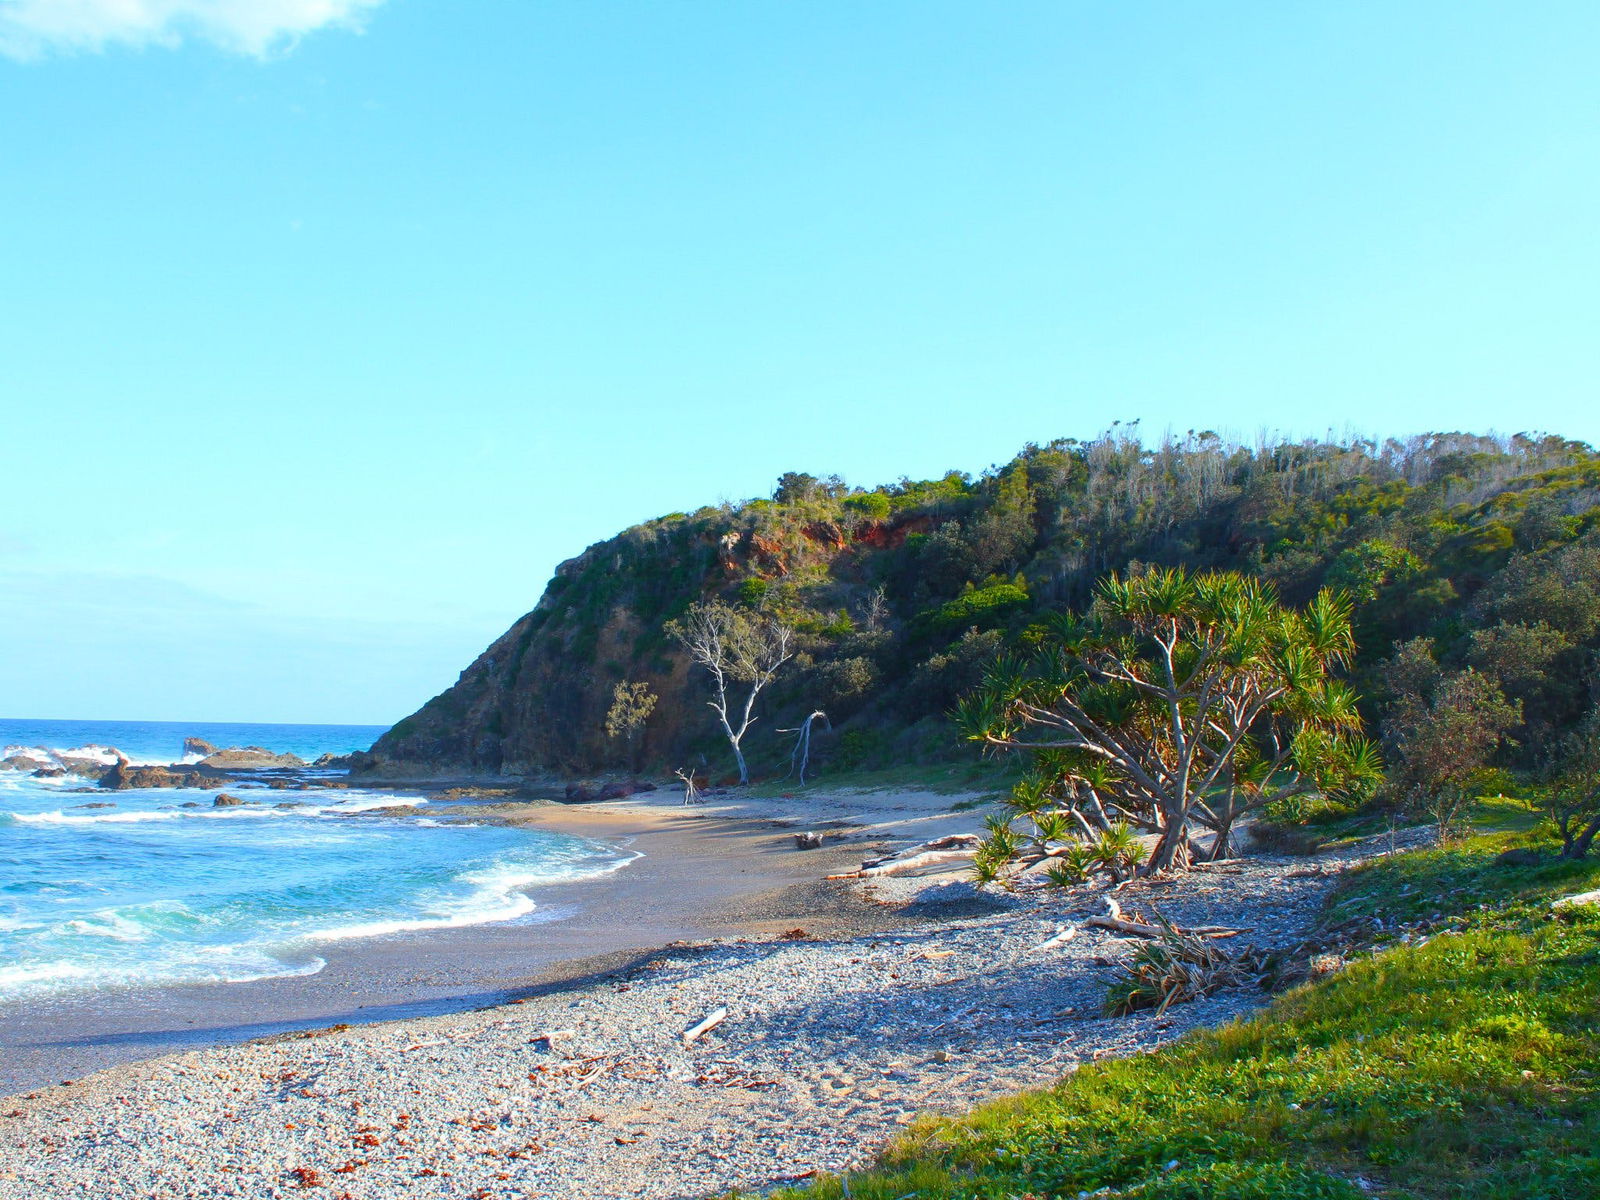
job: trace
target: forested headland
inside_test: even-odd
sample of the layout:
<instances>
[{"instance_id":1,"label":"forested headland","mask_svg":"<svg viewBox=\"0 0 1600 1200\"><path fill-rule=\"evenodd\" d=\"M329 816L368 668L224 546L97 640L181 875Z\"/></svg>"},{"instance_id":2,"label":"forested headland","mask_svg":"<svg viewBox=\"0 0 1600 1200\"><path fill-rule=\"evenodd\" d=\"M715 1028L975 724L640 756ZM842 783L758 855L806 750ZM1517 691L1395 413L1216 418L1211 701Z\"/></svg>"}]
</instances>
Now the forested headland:
<instances>
[{"instance_id":1,"label":"forested headland","mask_svg":"<svg viewBox=\"0 0 1600 1200\"><path fill-rule=\"evenodd\" d=\"M1346 673L1368 726L1376 731L1398 697L1397 687L1425 665L1437 681L1470 671L1504 697L1513 716L1495 754L1497 766L1530 769L1594 707L1600 625L1600 457L1587 445L1555 436L1434 433L1398 440L1231 441L1208 432L1144 443L1130 425L1089 440L1027 445L1013 460L973 476L961 472L867 488L796 472L782 476L771 496L664 516L633 527L561 564L538 603L464 671L457 683L398 724L373 748L366 770L441 773L598 773L686 767L716 781L736 776L728 736L709 707L716 680L693 659L684 622L711 604L747 630L783 630L785 655L755 699L741 748L756 779L790 771L798 730L812 713L811 770L827 773L973 755L949 724L949 713L1002 651L1027 652L1052 614L1088 608L1102 579L1160 568L1235 572L1266 584L1286 606L1303 606L1325 587L1350 597L1356 646ZM746 683L730 679L736 717Z\"/></svg>"}]
</instances>

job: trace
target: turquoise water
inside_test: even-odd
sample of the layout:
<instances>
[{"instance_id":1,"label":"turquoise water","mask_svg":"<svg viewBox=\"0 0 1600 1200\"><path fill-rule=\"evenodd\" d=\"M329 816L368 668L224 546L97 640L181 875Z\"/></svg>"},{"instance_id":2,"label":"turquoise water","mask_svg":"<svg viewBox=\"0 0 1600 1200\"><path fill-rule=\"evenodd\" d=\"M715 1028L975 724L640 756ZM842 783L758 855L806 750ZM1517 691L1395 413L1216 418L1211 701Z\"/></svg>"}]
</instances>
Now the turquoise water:
<instances>
[{"instance_id":1,"label":"turquoise water","mask_svg":"<svg viewBox=\"0 0 1600 1200\"><path fill-rule=\"evenodd\" d=\"M318 972L329 946L344 940L502 921L538 921L537 886L612 871L632 856L579 838L531 830L436 820L419 800L374 790L282 790L230 785L229 791L261 805L213 809L214 790L82 791L82 779L36 779L23 772L0 771L0 1001L109 988L244 980ZM175 761L187 735L220 745L252 744L309 758L366 747L383 730L366 727L0 721L0 747L58 749L90 745L115 746L137 761ZM369 809L408 805L413 816L362 815Z\"/></svg>"}]
</instances>

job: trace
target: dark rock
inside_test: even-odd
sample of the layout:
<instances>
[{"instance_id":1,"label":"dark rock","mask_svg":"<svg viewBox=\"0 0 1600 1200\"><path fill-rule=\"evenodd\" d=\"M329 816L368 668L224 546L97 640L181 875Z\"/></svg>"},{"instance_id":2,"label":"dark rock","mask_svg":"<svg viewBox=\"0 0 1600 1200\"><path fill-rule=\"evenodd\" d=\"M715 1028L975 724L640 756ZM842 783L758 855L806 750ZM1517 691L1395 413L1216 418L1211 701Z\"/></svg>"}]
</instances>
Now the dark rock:
<instances>
[{"instance_id":1,"label":"dark rock","mask_svg":"<svg viewBox=\"0 0 1600 1200\"><path fill-rule=\"evenodd\" d=\"M219 748L201 738L187 737L183 741L182 757L193 755L203 758L217 753Z\"/></svg>"},{"instance_id":2,"label":"dark rock","mask_svg":"<svg viewBox=\"0 0 1600 1200\"><path fill-rule=\"evenodd\" d=\"M321 755L311 765L316 768L323 769L351 769L356 755L334 755L330 753Z\"/></svg>"},{"instance_id":3,"label":"dark rock","mask_svg":"<svg viewBox=\"0 0 1600 1200\"><path fill-rule=\"evenodd\" d=\"M656 790L656 784L631 780L629 781L611 782L601 785L591 781L568 783L565 788L565 798L567 803L578 803L622 799L634 794Z\"/></svg>"},{"instance_id":4,"label":"dark rock","mask_svg":"<svg viewBox=\"0 0 1600 1200\"><path fill-rule=\"evenodd\" d=\"M103 759L82 757L66 753L58 756L58 761L66 772L89 779L97 780L103 776L110 767ZM126 757L119 751L113 751L119 763L127 762Z\"/></svg>"},{"instance_id":5,"label":"dark rock","mask_svg":"<svg viewBox=\"0 0 1600 1200\"><path fill-rule=\"evenodd\" d=\"M796 848L800 850L819 849L823 844L823 834L816 832L803 832L794 835Z\"/></svg>"},{"instance_id":6,"label":"dark rock","mask_svg":"<svg viewBox=\"0 0 1600 1200\"><path fill-rule=\"evenodd\" d=\"M0 761L0 769L32 772L42 769L46 769L55 764L46 760L23 754L17 754Z\"/></svg>"},{"instance_id":7,"label":"dark rock","mask_svg":"<svg viewBox=\"0 0 1600 1200\"><path fill-rule=\"evenodd\" d=\"M48 766L37 769L32 772L32 777L39 778L56 778L65 776L68 773L66 768L58 766Z\"/></svg>"},{"instance_id":8,"label":"dark rock","mask_svg":"<svg viewBox=\"0 0 1600 1200\"><path fill-rule=\"evenodd\" d=\"M305 806L305 803L300 801L287 801L274 804L275 809L283 810L294 809Z\"/></svg>"},{"instance_id":9,"label":"dark rock","mask_svg":"<svg viewBox=\"0 0 1600 1200\"><path fill-rule=\"evenodd\" d=\"M115 802L88 802L72 806L75 809L104 809L117 807Z\"/></svg>"},{"instance_id":10,"label":"dark rock","mask_svg":"<svg viewBox=\"0 0 1600 1200\"><path fill-rule=\"evenodd\" d=\"M224 793L217 795L213 801L213 807L226 807L243 805L244 801L237 797Z\"/></svg>"},{"instance_id":11,"label":"dark rock","mask_svg":"<svg viewBox=\"0 0 1600 1200\"><path fill-rule=\"evenodd\" d=\"M202 806L199 803L194 801L190 801L182 804L180 807L185 808L198 808Z\"/></svg>"},{"instance_id":12,"label":"dark rock","mask_svg":"<svg viewBox=\"0 0 1600 1200\"><path fill-rule=\"evenodd\" d=\"M1525 848L1506 850L1495 858L1494 864L1498 866L1513 867L1529 867L1539 865L1543 860L1543 856L1534 850Z\"/></svg>"},{"instance_id":13,"label":"dark rock","mask_svg":"<svg viewBox=\"0 0 1600 1200\"><path fill-rule=\"evenodd\" d=\"M134 766L125 762L120 762L105 771L97 783L99 787L112 790L123 790L141 788L170 788L203 787L215 785L223 776L218 772L205 770L199 767Z\"/></svg>"}]
</instances>

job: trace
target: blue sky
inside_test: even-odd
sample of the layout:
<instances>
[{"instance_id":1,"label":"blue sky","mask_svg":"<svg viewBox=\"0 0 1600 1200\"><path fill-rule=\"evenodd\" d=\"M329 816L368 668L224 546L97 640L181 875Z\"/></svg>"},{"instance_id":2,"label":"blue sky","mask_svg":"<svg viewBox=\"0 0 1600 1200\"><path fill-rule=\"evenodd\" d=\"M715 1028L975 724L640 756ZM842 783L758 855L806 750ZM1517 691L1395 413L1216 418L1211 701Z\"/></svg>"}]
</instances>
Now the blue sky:
<instances>
[{"instance_id":1,"label":"blue sky","mask_svg":"<svg viewBox=\"0 0 1600 1200\"><path fill-rule=\"evenodd\" d=\"M1547 430L1598 442L1600 9L1591 3L1020 3L532 2L450 0L0 0L0 712L13 716L384 722L411 712L535 601L556 563L637 519L767 492L781 471L837 472L863 484L1002 462L1021 445L1141 417L1144 430Z\"/></svg>"}]
</instances>

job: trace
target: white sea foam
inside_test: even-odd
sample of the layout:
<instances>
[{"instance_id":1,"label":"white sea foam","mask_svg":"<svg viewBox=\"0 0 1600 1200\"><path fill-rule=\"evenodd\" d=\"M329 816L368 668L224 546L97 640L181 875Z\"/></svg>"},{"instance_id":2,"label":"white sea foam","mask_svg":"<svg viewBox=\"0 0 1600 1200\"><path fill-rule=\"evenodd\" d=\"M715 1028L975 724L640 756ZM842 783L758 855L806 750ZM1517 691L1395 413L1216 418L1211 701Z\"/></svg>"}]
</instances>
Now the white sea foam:
<instances>
[{"instance_id":1,"label":"white sea foam","mask_svg":"<svg viewBox=\"0 0 1600 1200\"><path fill-rule=\"evenodd\" d=\"M204 982L234 983L265 979L315 975L326 967L326 961L318 956L296 962L284 962L259 947L249 946L198 947L195 956L138 963L89 963L67 960L0 966L0 999L13 999L54 992L104 988Z\"/></svg>"},{"instance_id":2,"label":"white sea foam","mask_svg":"<svg viewBox=\"0 0 1600 1200\"><path fill-rule=\"evenodd\" d=\"M252 804L187 809L172 807L155 810L136 810L90 813L55 810L33 813L0 813L0 823L11 821L26 825L85 826L132 824L158 821L199 820L278 819L344 815L391 807L415 807L427 803L424 799L394 798L371 798L327 804L302 803L289 808Z\"/></svg>"},{"instance_id":3,"label":"white sea foam","mask_svg":"<svg viewBox=\"0 0 1600 1200\"><path fill-rule=\"evenodd\" d=\"M612 873L643 855L636 852L607 864L580 863L554 864L534 868L523 865L499 865L457 876L458 881L474 885L474 893L450 904L443 911L423 916L356 923L306 935L306 940L320 942L384 936L397 933L466 927L514 920L534 912L537 905L524 889L536 886L594 878Z\"/></svg>"}]
</instances>

